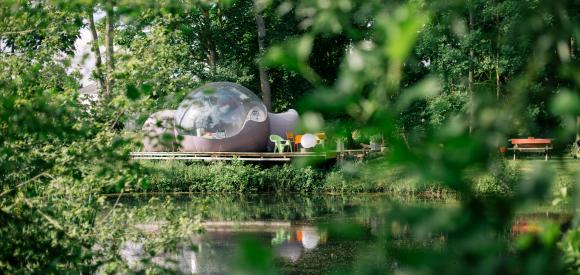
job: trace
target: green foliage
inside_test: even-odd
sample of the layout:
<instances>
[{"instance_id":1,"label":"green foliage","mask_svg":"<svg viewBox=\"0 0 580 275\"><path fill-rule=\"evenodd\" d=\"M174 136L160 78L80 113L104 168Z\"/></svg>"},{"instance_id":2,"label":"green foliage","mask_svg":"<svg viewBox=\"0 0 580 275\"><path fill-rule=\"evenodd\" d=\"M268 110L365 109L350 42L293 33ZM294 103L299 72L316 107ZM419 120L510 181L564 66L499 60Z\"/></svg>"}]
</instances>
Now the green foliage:
<instances>
[{"instance_id":1,"label":"green foliage","mask_svg":"<svg viewBox=\"0 0 580 275\"><path fill-rule=\"evenodd\" d=\"M75 11L71 12L60 8L52 3L35 3L23 1L15 1L9 0L3 2L0 8L0 42L1 40L0 49L3 56L9 55L19 55L28 59L34 59L40 56L50 56L60 53L72 54L74 50L74 42L79 36L78 32L82 25L82 17L80 13Z\"/></svg>"},{"instance_id":2,"label":"green foliage","mask_svg":"<svg viewBox=\"0 0 580 275\"><path fill-rule=\"evenodd\" d=\"M149 185L145 189L138 186L133 190L127 190L137 192L194 192L246 194L251 193L273 193L280 194L297 192L310 194L323 193L341 194L346 193L384 193L403 198L446 199L455 199L455 194L434 183L419 183L415 177L409 177L399 168L385 166L378 163L371 165L349 163L338 169L327 170L308 167L298 167L291 165L285 165L266 167L250 164L239 161L234 161L230 163L220 162L207 164L171 162L164 163L152 162L145 165Z\"/></svg>"},{"instance_id":3,"label":"green foliage","mask_svg":"<svg viewBox=\"0 0 580 275\"><path fill-rule=\"evenodd\" d=\"M346 53L335 82L328 84L315 83L316 93L304 104L310 111L319 112L324 118L336 113L345 113L368 129L383 133L391 146L391 153L386 162L401 169L405 177L417 177L418 182L434 182L458 195L460 207L457 212L451 213L442 207L424 208L396 207L385 214L386 224L396 223L411 227L413 236L420 239L426 231L447 236L444 250L432 248L410 250L387 247L380 251L397 261L397 271L411 273L470 273L489 274L500 273L557 272L563 270L554 241L560 232L552 226L544 229L538 237L511 254L507 243L492 237L502 231L513 217L514 210L526 203L536 203L545 199L554 175L540 165L527 178L521 178L511 197L494 195L492 200L479 195L473 188L479 186L484 192L507 193L519 176L513 170L497 168L496 157L488 153L497 151L498 144L512 135L543 134L560 127L572 130L569 124L561 124L546 108L545 102L550 102L558 85L577 87L579 82L568 74L553 73L563 68L578 72L577 61L570 62L569 38L576 39L577 17L566 14L577 6L568 2L561 7L545 0L529 5L520 1L454 3L411 1L391 6L375 1L326 4L319 1L301 1L299 8L304 10L303 23L312 26L302 39L322 34L331 35L342 32L352 39L351 50ZM432 118L422 116L431 100L438 100L433 87L442 87L441 95L457 92L469 97L454 110L442 110ZM292 68L305 68L307 58L292 55L276 54L282 64L295 64ZM475 185L470 182L470 175L485 173L492 170L492 175ZM300 43L286 44L287 52L300 52ZM430 73L441 85L424 85L424 80L432 79ZM422 125L423 120L428 121L444 122L438 125ZM384 258L365 265L379 267ZM386 229L385 240L393 238L393 233ZM558 57L553 53L558 46L561 53ZM419 94L409 101L407 96ZM360 26L356 22L371 22ZM334 20L340 16L346 20ZM350 20L351 16L360 20Z\"/></svg>"},{"instance_id":4,"label":"green foliage","mask_svg":"<svg viewBox=\"0 0 580 275\"><path fill-rule=\"evenodd\" d=\"M570 267L569 272L576 273L580 272L580 229L576 228L567 232L564 236L562 240L559 244L563 251L564 260Z\"/></svg>"},{"instance_id":5,"label":"green foliage","mask_svg":"<svg viewBox=\"0 0 580 275\"><path fill-rule=\"evenodd\" d=\"M327 174L324 184L324 190L333 193L349 193L360 192L364 193L369 192L373 193L378 192L388 194L397 198L430 199L436 200L440 199L449 200L455 200L455 194L449 190L433 182L420 182L418 178L407 175L401 167L395 167L387 165L380 160L376 160L370 163L348 163L340 169Z\"/></svg>"},{"instance_id":6,"label":"green foliage","mask_svg":"<svg viewBox=\"0 0 580 275\"><path fill-rule=\"evenodd\" d=\"M176 271L175 264L176 259L171 256L184 247L192 249L189 239L191 235L201 233L200 218L199 214L194 211L183 211L173 199L169 197L162 198L154 197L147 199L146 203L137 207L130 207L132 199L124 199L117 197L114 204L110 203L104 204L100 214L95 220L94 226L96 231L94 248L95 254L92 259L97 262L99 272L107 273L126 272L124 273L141 272L157 274ZM135 253L139 256L131 260L131 256L124 255L120 252L128 246L133 246L142 248L128 253ZM165 263L154 262L156 257L165 259Z\"/></svg>"},{"instance_id":7,"label":"green foliage","mask_svg":"<svg viewBox=\"0 0 580 275\"><path fill-rule=\"evenodd\" d=\"M183 241L186 233L197 229L196 220L174 209L171 204L149 204L157 209L166 209L166 235L158 236L125 229L123 221L148 222L149 212L116 213L108 208L103 192L188 190L230 193L260 192L383 191L399 193L420 192L455 195L458 207L452 211L442 206L393 205L381 213L384 227L370 254L382 256L359 259L369 271L384 272L385 257L394 262L393 272L456 274L460 273L505 274L560 273L565 267L577 272L577 217L558 248L556 241L562 234L555 224L547 224L536 234L524 235L513 243L498 237L508 226L521 206L545 201L554 187L562 198L569 196L562 188L577 188L577 175L555 188L555 170L538 163L521 179L514 169L498 163L492 152L510 136L527 135L554 137L566 143L573 138L578 117L579 68L577 57L580 28L577 1L482 1L456 2L415 0L387 3L379 0L357 1L270 1L263 12L268 27L267 44L271 46L263 62L271 67L275 110L296 106L310 113L305 124L323 128L328 120L341 119L336 133L360 128L369 133L381 133L391 146L388 157L370 165L349 167L330 173L325 181L320 170L287 166L263 169L238 162L186 167L144 167L127 159L133 143L119 132L127 118L174 104L190 88L206 81L223 80L237 81L259 92L256 74L258 59L253 1L152 1L8 1L0 6L0 236L0 268L7 273L82 273L131 271L117 253L126 236L151 239L147 249L155 256ZM93 106L81 105L78 100L79 72L70 72L70 59L86 10L109 8L115 3L117 67L110 76L116 79L113 95ZM239 255L248 272L272 272L269 253L249 241ZM434 235L443 236L444 246L411 247L389 245L402 233L397 228L419 241ZM149 261L144 272L167 271ZM577 206L577 196L570 196L570 204ZM471 175L483 175L474 185Z\"/></svg>"},{"instance_id":8,"label":"green foliage","mask_svg":"<svg viewBox=\"0 0 580 275\"><path fill-rule=\"evenodd\" d=\"M150 187L146 189L138 188L134 191L169 192L199 192L226 193L289 192L315 192L320 189L323 176L323 172L310 167L300 168L289 165L266 167L261 167L239 161L234 161L230 163L220 162L208 164L191 164L187 165L178 162L156 163L151 163L147 165L150 175Z\"/></svg>"},{"instance_id":9,"label":"green foliage","mask_svg":"<svg viewBox=\"0 0 580 275\"><path fill-rule=\"evenodd\" d=\"M444 124L454 116L467 111L465 109L467 105L468 100L468 96L465 92L450 91L450 92L443 94L432 99L428 101L427 106L424 112L429 119L429 123L435 127L439 127Z\"/></svg>"},{"instance_id":10,"label":"green foliage","mask_svg":"<svg viewBox=\"0 0 580 275\"><path fill-rule=\"evenodd\" d=\"M490 196L495 197L499 196L512 197L516 188L518 188L517 184L521 181L521 173L519 167L513 164L507 163L504 161L499 161L491 167L490 173L477 179L475 185L475 191L482 196Z\"/></svg>"}]
</instances>

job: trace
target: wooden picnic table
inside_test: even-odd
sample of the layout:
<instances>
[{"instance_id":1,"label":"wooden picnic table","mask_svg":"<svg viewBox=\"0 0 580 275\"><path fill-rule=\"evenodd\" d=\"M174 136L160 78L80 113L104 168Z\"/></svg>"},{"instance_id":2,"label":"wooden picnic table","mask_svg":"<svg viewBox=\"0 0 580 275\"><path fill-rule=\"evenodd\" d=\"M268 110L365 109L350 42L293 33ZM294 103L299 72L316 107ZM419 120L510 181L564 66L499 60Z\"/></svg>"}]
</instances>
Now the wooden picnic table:
<instances>
[{"instance_id":1,"label":"wooden picnic table","mask_svg":"<svg viewBox=\"0 0 580 275\"><path fill-rule=\"evenodd\" d=\"M508 139L512 145L512 147L507 149L513 151L513 159L516 160L516 152L524 152L541 153L545 153L545 160L548 160L549 156L549 151L553 149L552 143L552 139L546 138L539 138L530 137L526 138L520 138Z\"/></svg>"}]
</instances>

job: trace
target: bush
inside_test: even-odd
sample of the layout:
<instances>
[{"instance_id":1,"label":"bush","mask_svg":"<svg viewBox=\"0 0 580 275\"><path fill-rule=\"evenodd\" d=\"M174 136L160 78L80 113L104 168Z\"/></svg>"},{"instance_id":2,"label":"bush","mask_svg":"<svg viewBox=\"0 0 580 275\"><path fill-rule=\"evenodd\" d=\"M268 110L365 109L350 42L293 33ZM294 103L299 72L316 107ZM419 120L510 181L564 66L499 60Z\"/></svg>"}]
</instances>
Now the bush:
<instances>
[{"instance_id":1,"label":"bush","mask_svg":"<svg viewBox=\"0 0 580 275\"><path fill-rule=\"evenodd\" d=\"M560 242L559 245L563 253L563 257L570 270L569 271L576 274L580 273L580 228L575 228L568 231Z\"/></svg>"},{"instance_id":2,"label":"bush","mask_svg":"<svg viewBox=\"0 0 580 275\"><path fill-rule=\"evenodd\" d=\"M181 162L148 162L143 164L148 172L150 185L148 189L138 188L129 191L144 192L203 192L226 193L301 192L314 192L319 191L324 177L324 171L310 167L301 168L286 164L280 166L264 167L235 160L230 162L196 163L188 164Z\"/></svg>"},{"instance_id":3,"label":"bush","mask_svg":"<svg viewBox=\"0 0 580 275\"><path fill-rule=\"evenodd\" d=\"M521 173L518 167L514 164L509 164L504 161L499 161L492 164L490 169L490 173L480 177L476 180L474 188L477 194L481 196L497 196L504 197L513 195L515 188L521 177Z\"/></svg>"},{"instance_id":4,"label":"bush","mask_svg":"<svg viewBox=\"0 0 580 275\"><path fill-rule=\"evenodd\" d=\"M148 182L147 186L138 185L130 188L126 187L125 191L132 192L198 192L221 193L288 193L292 192L307 193L386 193L398 196L408 197L446 198L453 194L435 183L421 183L415 178L395 167L376 167L370 168L361 164L349 164L342 167L329 170L310 167L299 167L288 164L271 166L264 166L246 163L241 161L205 163L189 163L170 161L172 162L143 162Z\"/></svg>"},{"instance_id":5,"label":"bush","mask_svg":"<svg viewBox=\"0 0 580 275\"><path fill-rule=\"evenodd\" d=\"M405 172L402 168L398 167L385 166L382 162L371 161L366 164L348 164L339 169L329 172L324 181L323 190L327 192L336 193L361 192L384 193L403 198L425 198L446 199L454 197L450 191L435 183L421 183L418 178Z\"/></svg>"},{"instance_id":6,"label":"bush","mask_svg":"<svg viewBox=\"0 0 580 275\"><path fill-rule=\"evenodd\" d=\"M454 193L434 182L422 182L412 175L397 167L356 164L351 163L339 168L328 170L310 167L298 167L290 164L267 166L245 163L241 161L202 163L189 163L173 161L167 162L143 162L144 169L148 183L147 186L138 185L133 187L126 187L125 191L132 192L198 192L221 193L287 193L291 192L308 193L385 193L402 197L436 198L443 199L455 197ZM478 195L490 197L497 196L503 197L513 195L517 184L521 178L521 172L516 165L503 162L496 162L490 167L490 172L474 179L474 190Z\"/></svg>"}]
</instances>

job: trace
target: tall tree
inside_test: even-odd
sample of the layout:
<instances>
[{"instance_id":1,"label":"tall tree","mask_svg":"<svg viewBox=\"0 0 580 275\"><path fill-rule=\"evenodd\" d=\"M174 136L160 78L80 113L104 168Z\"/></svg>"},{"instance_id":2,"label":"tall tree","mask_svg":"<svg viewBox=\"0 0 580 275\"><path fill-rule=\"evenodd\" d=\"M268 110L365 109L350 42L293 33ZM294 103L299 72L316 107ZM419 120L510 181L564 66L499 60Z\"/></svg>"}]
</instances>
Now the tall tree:
<instances>
[{"instance_id":1,"label":"tall tree","mask_svg":"<svg viewBox=\"0 0 580 275\"><path fill-rule=\"evenodd\" d=\"M495 10L495 25L497 30L496 41L496 51L495 66L496 88L496 101L500 102L499 101L501 92L500 83L500 68L499 70L500 50L501 28L500 23L499 12L497 8Z\"/></svg>"},{"instance_id":2,"label":"tall tree","mask_svg":"<svg viewBox=\"0 0 580 275\"><path fill-rule=\"evenodd\" d=\"M108 0L105 5L106 19L105 17L106 39L106 59L107 64L106 91L106 97L110 97L112 94L113 84L114 86L113 72L115 67L114 50L114 27L115 23L114 18L114 0Z\"/></svg>"},{"instance_id":3,"label":"tall tree","mask_svg":"<svg viewBox=\"0 0 580 275\"><path fill-rule=\"evenodd\" d=\"M104 77L102 70L102 59L100 50L99 45L98 35L94 19L94 6L90 6L88 12L88 16L89 26L91 33L93 41L92 42L92 50L95 55L96 61L95 65L96 73L96 77L99 84L99 89L105 88L105 84Z\"/></svg>"},{"instance_id":4,"label":"tall tree","mask_svg":"<svg viewBox=\"0 0 580 275\"><path fill-rule=\"evenodd\" d=\"M215 13L218 9L218 7L207 7L200 3L197 7L201 15L196 18L198 27L197 30L207 61L207 63L210 68L212 73L215 74L217 67L217 60L218 58L216 48L216 44L214 40L214 33L212 27L212 13Z\"/></svg>"},{"instance_id":5,"label":"tall tree","mask_svg":"<svg viewBox=\"0 0 580 275\"><path fill-rule=\"evenodd\" d=\"M255 16L258 34L258 42L259 52L262 57L265 51L265 40L266 32L265 23L262 15L263 7L259 0L254 0ZM267 69L260 63L259 68L260 86L261 88L263 101L268 111L271 111L271 92Z\"/></svg>"},{"instance_id":6,"label":"tall tree","mask_svg":"<svg viewBox=\"0 0 580 275\"><path fill-rule=\"evenodd\" d=\"M574 47L575 47L574 39L572 36L570 39L570 46L569 44L570 50L570 60L573 61L574 61L575 57ZM576 117L576 142L580 141L580 115L579 115L577 116Z\"/></svg>"},{"instance_id":7,"label":"tall tree","mask_svg":"<svg viewBox=\"0 0 580 275\"><path fill-rule=\"evenodd\" d=\"M475 108L473 85L474 79L474 72L473 68L474 64L474 45L470 43L469 50L469 65L468 80L469 102L469 110L470 114L469 123L469 133L471 134L473 131L474 116ZM469 33L472 37L474 30L474 0L468 2L469 8Z\"/></svg>"}]
</instances>

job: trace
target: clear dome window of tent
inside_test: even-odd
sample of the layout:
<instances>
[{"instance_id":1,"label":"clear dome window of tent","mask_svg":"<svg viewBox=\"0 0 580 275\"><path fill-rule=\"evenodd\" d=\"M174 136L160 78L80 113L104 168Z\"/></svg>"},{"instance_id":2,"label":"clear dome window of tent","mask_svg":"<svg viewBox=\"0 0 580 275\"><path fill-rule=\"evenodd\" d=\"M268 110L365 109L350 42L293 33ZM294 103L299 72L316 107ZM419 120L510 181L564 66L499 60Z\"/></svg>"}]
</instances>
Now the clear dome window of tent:
<instances>
[{"instance_id":1,"label":"clear dome window of tent","mask_svg":"<svg viewBox=\"0 0 580 275\"><path fill-rule=\"evenodd\" d=\"M267 111L261 99L245 87L234 83L222 82L206 84L205 85L189 93L181 103L175 115L175 119L178 131L180 134L197 136L212 139L221 139L234 136L242 130L247 121L264 122L267 116Z\"/></svg>"}]
</instances>

